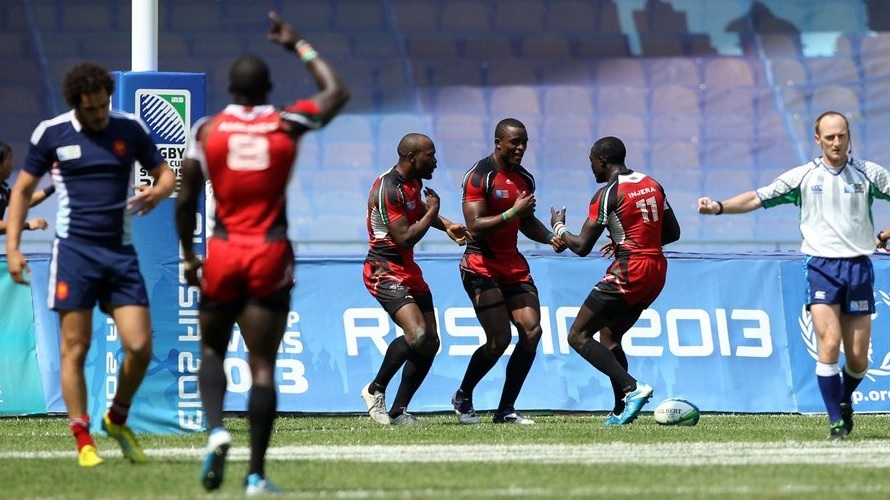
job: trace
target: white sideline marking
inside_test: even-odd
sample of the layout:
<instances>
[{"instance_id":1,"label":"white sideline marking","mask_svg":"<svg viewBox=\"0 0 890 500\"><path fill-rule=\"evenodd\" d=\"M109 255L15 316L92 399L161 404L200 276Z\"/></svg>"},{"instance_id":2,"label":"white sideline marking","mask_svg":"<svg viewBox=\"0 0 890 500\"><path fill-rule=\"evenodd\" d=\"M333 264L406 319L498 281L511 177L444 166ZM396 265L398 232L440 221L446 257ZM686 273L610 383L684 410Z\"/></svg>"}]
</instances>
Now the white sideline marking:
<instances>
[{"instance_id":1,"label":"white sideline marking","mask_svg":"<svg viewBox=\"0 0 890 500\"><path fill-rule=\"evenodd\" d=\"M841 467L890 468L890 441L806 442L787 441L775 443L761 442L715 442L642 444L620 443L582 445L382 445L360 446L299 446L273 447L268 450L267 459L283 461L350 461L380 463L506 462L525 462L563 464L567 463L580 464L629 463L645 465L668 465L665 457L672 457L668 464L677 466L728 465L813 464L831 464ZM149 457L200 458L205 450L198 448L156 448L144 450ZM42 452L0 452L0 459L10 458L21 459L74 458L74 451L46 451ZM249 451L245 446L230 449L229 457L234 460L247 460ZM120 450L100 450L103 456L120 456Z\"/></svg>"}]
</instances>

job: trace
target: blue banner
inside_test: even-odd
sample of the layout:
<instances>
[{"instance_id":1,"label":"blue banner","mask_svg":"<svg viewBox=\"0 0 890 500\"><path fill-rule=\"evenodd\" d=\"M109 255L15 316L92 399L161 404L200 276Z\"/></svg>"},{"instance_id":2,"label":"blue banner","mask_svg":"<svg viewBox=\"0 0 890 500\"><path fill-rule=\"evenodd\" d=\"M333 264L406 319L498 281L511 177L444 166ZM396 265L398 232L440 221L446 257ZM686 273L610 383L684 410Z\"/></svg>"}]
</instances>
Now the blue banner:
<instances>
[{"instance_id":1,"label":"blue banner","mask_svg":"<svg viewBox=\"0 0 890 500\"><path fill-rule=\"evenodd\" d=\"M45 408L36 350L36 342L34 334L34 318L29 287L15 283L6 271L7 264L5 258L0 261L0 295L3 299L0 317L0 415L18 415L43 413Z\"/></svg>"},{"instance_id":2,"label":"blue banner","mask_svg":"<svg viewBox=\"0 0 890 500\"><path fill-rule=\"evenodd\" d=\"M766 258L749 262L671 259L668 283L662 295L623 339L632 375L655 386L657 397L687 397L707 410L753 412L794 411L788 348L784 329L779 261ZM373 378L389 342L401 333L361 283L361 259L298 259L298 284L294 294L288 332L280 353L279 369L280 409L287 411L361 411L365 408L358 397L359 389ZM611 408L613 395L607 378L590 366L567 345L567 334L578 308L607 267L605 260L546 256L529 259L541 296L543 333L537 359L516 405L526 409L601 410ZM471 355L485 337L461 284L455 257L420 257L421 265L433 292L442 345L429 377L411 403L414 411L450 410L449 396L457 389ZM229 349L236 357L227 363L232 383L226 406L228 410L244 410L247 390L243 341L236 337ZM478 409L495 408L504 382L506 355L477 387L473 398ZM764 284L764 277L771 277L773 285Z\"/></svg>"},{"instance_id":3,"label":"blue banner","mask_svg":"<svg viewBox=\"0 0 890 500\"><path fill-rule=\"evenodd\" d=\"M717 256L672 253L665 290L622 340L633 376L654 386L656 399L681 396L694 402L707 412L825 412L815 379L816 339L806 310L801 257L795 254ZM375 376L388 344L401 332L362 285L360 256L297 259L297 280L276 373L280 412L365 412L358 391ZM543 332L537 358L516 404L520 409L575 411L610 410L613 395L608 379L589 365L567 345L567 333L581 303L609 264L604 259L549 255L528 257L541 297ZM193 428L179 420L192 415L195 429L204 425L195 379L198 366L196 312L197 293L181 285L178 261L160 262L151 282L154 318L173 318L155 323L155 357L146 383L136 396L134 416L152 424L151 432L180 432ZM471 355L485 338L458 277L457 256L420 255L418 261L432 290L442 345L429 375L412 402L411 411L451 411L449 399L461 380ZM874 317L870 369L853 399L856 412L886 412L890 404L890 324L890 257L875 255L877 313ZM224 407L230 411L245 411L251 381L243 339L235 329L225 366L230 381ZM114 388L108 367L121 356L111 327L100 323L88 361L92 395ZM473 399L479 411L496 407L503 384L507 359L505 355L478 386ZM32 259L35 299L36 325L53 325L55 316L45 309L45 259ZM58 365L46 356L39 358L44 381L46 395L57 394L58 380L45 377ZM179 285L176 301L158 303L157 290ZM57 331L37 329L38 346L57 342ZM175 425L157 423L173 415ZM392 392L400 380L399 375L392 381Z\"/></svg>"},{"instance_id":4,"label":"blue banner","mask_svg":"<svg viewBox=\"0 0 890 500\"><path fill-rule=\"evenodd\" d=\"M49 254L29 254L28 259L32 275L30 291L33 310L34 324L38 359L43 389L43 394L46 405L45 412L50 413L65 413L66 409L61 390L61 355L60 351L61 339L58 315L49 310L47 305L49 274Z\"/></svg>"}]
</instances>

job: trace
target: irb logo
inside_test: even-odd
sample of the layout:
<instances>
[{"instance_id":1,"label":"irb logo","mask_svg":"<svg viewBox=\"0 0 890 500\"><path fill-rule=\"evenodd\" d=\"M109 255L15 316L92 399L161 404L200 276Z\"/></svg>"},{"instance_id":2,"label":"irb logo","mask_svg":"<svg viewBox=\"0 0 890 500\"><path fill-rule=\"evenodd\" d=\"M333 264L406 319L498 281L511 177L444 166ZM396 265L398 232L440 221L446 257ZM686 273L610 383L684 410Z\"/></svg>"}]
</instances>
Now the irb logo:
<instances>
[{"instance_id":1,"label":"irb logo","mask_svg":"<svg viewBox=\"0 0 890 500\"><path fill-rule=\"evenodd\" d=\"M151 89L138 89L136 93L136 115L149 127L154 141L159 145L185 144L191 124L190 115L190 104L191 98L189 90Z\"/></svg>"},{"instance_id":2,"label":"irb logo","mask_svg":"<svg viewBox=\"0 0 890 500\"><path fill-rule=\"evenodd\" d=\"M184 89L138 89L135 94L136 106L135 113L144 122L149 129L153 140L160 150L165 159L177 175L177 187L180 174L179 173L191 127L191 92ZM135 175L135 181L136 185L150 184L152 180L145 168L140 166Z\"/></svg>"}]
</instances>

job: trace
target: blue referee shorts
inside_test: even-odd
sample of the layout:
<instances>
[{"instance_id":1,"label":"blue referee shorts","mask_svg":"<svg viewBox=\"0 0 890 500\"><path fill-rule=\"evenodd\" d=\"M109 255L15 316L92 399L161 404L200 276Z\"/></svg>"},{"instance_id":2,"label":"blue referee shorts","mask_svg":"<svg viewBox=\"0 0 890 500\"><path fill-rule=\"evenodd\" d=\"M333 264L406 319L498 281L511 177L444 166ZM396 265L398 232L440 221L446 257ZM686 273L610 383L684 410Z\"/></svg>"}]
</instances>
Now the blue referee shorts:
<instances>
[{"instance_id":1,"label":"blue referee shorts","mask_svg":"<svg viewBox=\"0 0 890 500\"><path fill-rule=\"evenodd\" d=\"M874 272L871 260L868 256L862 256L851 258L826 258L809 256L804 261L804 266L807 283L807 305L818 304L840 304L842 313L850 315L860 315L873 314L875 310L874 291Z\"/></svg>"},{"instance_id":2,"label":"blue referee shorts","mask_svg":"<svg viewBox=\"0 0 890 500\"><path fill-rule=\"evenodd\" d=\"M108 313L108 306L136 305L141 306L148 306L148 298L144 280L140 271L135 248L130 245L125 245L110 247L57 238L54 242L49 272L48 307L54 311L85 309L91 309L98 303L102 311Z\"/></svg>"}]
</instances>

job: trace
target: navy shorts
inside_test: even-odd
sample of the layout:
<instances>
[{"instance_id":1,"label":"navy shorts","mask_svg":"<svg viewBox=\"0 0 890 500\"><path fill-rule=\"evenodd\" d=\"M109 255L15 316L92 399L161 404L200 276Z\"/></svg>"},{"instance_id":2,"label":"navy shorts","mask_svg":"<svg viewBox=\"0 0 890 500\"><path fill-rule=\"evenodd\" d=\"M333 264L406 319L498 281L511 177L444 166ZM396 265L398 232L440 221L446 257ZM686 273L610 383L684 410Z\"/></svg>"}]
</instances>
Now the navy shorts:
<instances>
[{"instance_id":1,"label":"navy shorts","mask_svg":"<svg viewBox=\"0 0 890 500\"><path fill-rule=\"evenodd\" d=\"M874 272L871 260L867 255L853 258L835 258L807 257L804 261L804 265L807 282L807 305L818 304L839 304L842 312L849 315L859 315L874 314L875 306L873 286L874 282Z\"/></svg>"},{"instance_id":2,"label":"navy shorts","mask_svg":"<svg viewBox=\"0 0 890 500\"><path fill-rule=\"evenodd\" d=\"M48 307L54 311L84 309L92 309L98 302L103 312L108 312L107 306L135 305L148 307L148 298L144 280L140 272L135 247L127 245L110 247L57 238L54 242L49 273Z\"/></svg>"}]
</instances>

